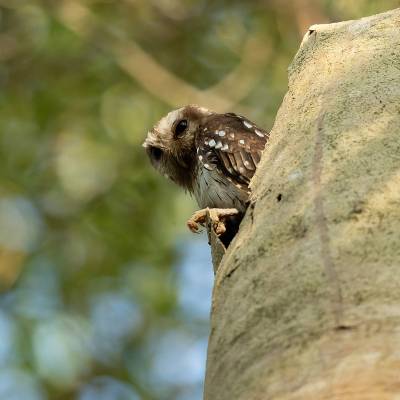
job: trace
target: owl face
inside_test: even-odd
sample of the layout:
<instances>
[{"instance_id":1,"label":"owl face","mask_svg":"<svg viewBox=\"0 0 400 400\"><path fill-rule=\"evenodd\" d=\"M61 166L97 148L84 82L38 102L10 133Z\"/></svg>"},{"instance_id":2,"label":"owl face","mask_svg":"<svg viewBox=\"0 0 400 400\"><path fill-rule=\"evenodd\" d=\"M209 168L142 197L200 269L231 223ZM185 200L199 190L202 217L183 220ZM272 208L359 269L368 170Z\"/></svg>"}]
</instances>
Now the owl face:
<instances>
[{"instance_id":1,"label":"owl face","mask_svg":"<svg viewBox=\"0 0 400 400\"><path fill-rule=\"evenodd\" d=\"M170 112L158 122L148 134L143 144L153 166L162 174L173 181L184 186L188 186L188 173L193 167L193 155L196 151L195 144L195 140L200 127L206 118L214 113L204 108L193 105L191 105Z\"/></svg>"},{"instance_id":2,"label":"owl face","mask_svg":"<svg viewBox=\"0 0 400 400\"><path fill-rule=\"evenodd\" d=\"M190 105L171 112L159 121L149 133L143 145L146 149L152 164L159 172L176 183L193 193L200 207L228 208L232 207L243 211L249 195L249 182L254 174L268 139L268 133L244 117L231 113L220 114L201 107Z\"/></svg>"}]
</instances>

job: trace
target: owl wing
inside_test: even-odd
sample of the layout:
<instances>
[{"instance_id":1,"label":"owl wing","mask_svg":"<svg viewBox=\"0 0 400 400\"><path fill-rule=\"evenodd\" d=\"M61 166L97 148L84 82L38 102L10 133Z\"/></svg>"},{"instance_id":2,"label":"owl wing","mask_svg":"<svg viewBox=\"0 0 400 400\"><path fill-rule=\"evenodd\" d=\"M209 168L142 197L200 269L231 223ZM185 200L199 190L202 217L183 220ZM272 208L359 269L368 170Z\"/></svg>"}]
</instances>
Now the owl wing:
<instances>
[{"instance_id":1,"label":"owl wing","mask_svg":"<svg viewBox=\"0 0 400 400\"><path fill-rule=\"evenodd\" d=\"M228 114L216 115L210 118L205 125L201 127L196 139L197 155L199 160L206 169L212 170L216 169L226 176L236 184L248 186L250 180L254 174L266 144L269 137L268 133L243 117L229 112Z\"/></svg>"}]
</instances>

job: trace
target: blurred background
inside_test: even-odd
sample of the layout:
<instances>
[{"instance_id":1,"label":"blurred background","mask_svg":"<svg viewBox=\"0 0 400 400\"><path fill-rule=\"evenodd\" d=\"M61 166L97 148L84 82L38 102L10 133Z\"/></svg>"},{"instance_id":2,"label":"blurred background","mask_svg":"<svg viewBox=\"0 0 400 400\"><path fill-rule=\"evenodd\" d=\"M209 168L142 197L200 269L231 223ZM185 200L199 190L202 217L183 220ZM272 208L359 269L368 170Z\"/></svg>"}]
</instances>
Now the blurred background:
<instances>
[{"instance_id":1,"label":"blurred background","mask_svg":"<svg viewBox=\"0 0 400 400\"><path fill-rule=\"evenodd\" d=\"M270 128L287 87L287 68L310 24L357 18L399 7L400 2L393 0L256 0L250 1L162 0L0 0L0 400L78 399L83 400L200 400L202 396L213 275L207 240L204 235L187 234L185 221L196 208L194 200L153 171L141 146L148 129L169 110L189 103L197 103L216 110L242 113L262 126Z\"/></svg>"}]
</instances>

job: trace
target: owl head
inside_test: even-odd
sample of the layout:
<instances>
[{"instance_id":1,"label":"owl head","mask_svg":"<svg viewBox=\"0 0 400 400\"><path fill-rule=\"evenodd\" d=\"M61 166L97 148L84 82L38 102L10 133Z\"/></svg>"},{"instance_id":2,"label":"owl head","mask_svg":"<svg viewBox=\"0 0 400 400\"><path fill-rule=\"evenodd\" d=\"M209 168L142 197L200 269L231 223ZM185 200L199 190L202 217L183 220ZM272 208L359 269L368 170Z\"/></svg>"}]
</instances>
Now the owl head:
<instances>
[{"instance_id":1,"label":"owl head","mask_svg":"<svg viewBox=\"0 0 400 400\"><path fill-rule=\"evenodd\" d=\"M192 168L196 153L195 144L195 138L197 133L207 117L215 113L205 108L194 105L189 105L170 112L157 123L148 133L143 145L146 149L147 153L154 168L171 180L183 186L188 187L188 172Z\"/></svg>"}]
</instances>

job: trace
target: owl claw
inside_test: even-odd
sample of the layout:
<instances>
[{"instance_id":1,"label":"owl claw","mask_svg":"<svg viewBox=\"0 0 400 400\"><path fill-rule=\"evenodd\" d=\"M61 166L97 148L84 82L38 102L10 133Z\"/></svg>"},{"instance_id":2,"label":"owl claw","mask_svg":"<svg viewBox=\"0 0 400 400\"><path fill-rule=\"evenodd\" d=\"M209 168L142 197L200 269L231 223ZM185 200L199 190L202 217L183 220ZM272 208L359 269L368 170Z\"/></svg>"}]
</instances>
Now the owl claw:
<instances>
[{"instance_id":1,"label":"owl claw","mask_svg":"<svg viewBox=\"0 0 400 400\"><path fill-rule=\"evenodd\" d=\"M195 233L199 233L200 231L200 225L201 225L205 224L207 215L207 209L203 209L195 212L192 216L187 222L187 225L191 232Z\"/></svg>"},{"instance_id":2,"label":"owl claw","mask_svg":"<svg viewBox=\"0 0 400 400\"><path fill-rule=\"evenodd\" d=\"M187 225L190 230L194 233L199 233L200 225L205 225L207 221L207 215L211 223L213 229L218 236L222 235L226 230L224 219L230 216L238 214L238 210L234 208L221 209L217 208L206 208L195 212L191 218L187 221Z\"/></svg>"}]
</instances>

